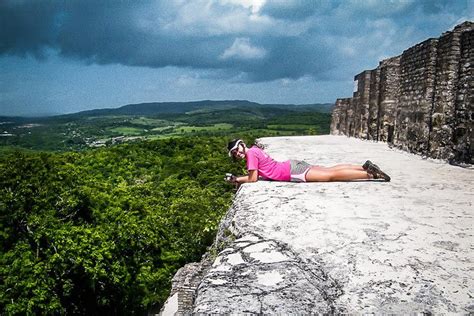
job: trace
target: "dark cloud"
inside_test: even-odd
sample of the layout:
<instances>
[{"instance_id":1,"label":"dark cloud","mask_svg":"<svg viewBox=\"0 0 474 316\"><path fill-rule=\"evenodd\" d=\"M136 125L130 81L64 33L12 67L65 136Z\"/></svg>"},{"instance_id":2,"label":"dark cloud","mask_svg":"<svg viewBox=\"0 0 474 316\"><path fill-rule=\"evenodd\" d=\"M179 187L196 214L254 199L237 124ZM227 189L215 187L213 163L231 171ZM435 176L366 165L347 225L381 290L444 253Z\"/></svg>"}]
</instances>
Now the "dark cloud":
<instances>
[{"instance_id":1,"label":"dark cloud","mask_svg":"<svg viewBox=\"0 0 474 316\"><path fill-rule=\"evenodd\" d=\"M355 51L372 48L372 56L392 53L395 49L379 33L393 34L403 31L395 19L413 19L413 23L418 23L414 12L421 10L433 14L441 14L449 10L459 15L468 5L458 4L450 6L448 1L394 1L386 2L370 1L289 0L269 1L258 12L230 1L212 1L202 0L178 2L168 1L94 1L90 0L50 1L5 1L0 2L0 54L43 57L46 49L53 49L64 57L82 60L88 63L105 64L117 64L158 68L170 66L215 70L216 76L228 75L238 80L267 81L282 78L298 78L309 75L315 78L327 78L338 65L360 62L361 58Z\"/></svg>"},{"instance_id":2,"label":"dark cloud","mask_svg":"<svg viewBox=\"0 0 474 316\"><path fill-rule=\"evenodd\" d=\"M430 1L424 0L426 1L420 1L420 4L422 9L424 13L431 14L436 14L441 12L444 10L449 9L449 4L442 0L428 0ZM463 1L460 1L461 5ZM470 1L472 0L468 0L466 1Z\"/></svg>"},{"instance_id":3,"label":"dark cloud","mask_svg":"<svg viewBox=\"0 0 474 316\"><path fill-rule=\"evenodd\" d=\"M282 0L278 1L272 1L265 3L261 10L262 13L273 17L281 19L298 20L304 19L314 15L316 12L321 13L326 11L330 8L337 5L336 1L330 2L322 0L307 0L293 1Z\"/></svg>"},{"instance_id":4,"label":"dark cloud","mask_svg":"<svg viewBox=\"0 0 474 316\"><path fill-rule=\"evenodd\" d=\"M96 5L85 2L68 5L57 41L60 50L60 54L66 57L73 57L87 60L88 62L102 64L117 63L134 66L163 67L171 65L185 67L210 68L215 67L212 56L216 54L215 50L225 48L217 39L211 37L203 40L195 36L168 34L158 29L152 32L137 25L138 21L135 15L138 10L131 9L125 2L118 2L111 4Z\"/></svg>"},{"instance_id":5,"label":"dark cloud","mask_svg":"<svg viewBox=\"0 0 474 316\"><path fill-rule=\"evenodd\" d=\"M10 54L23 56L31 54L39 58L44 57L44 49L49 46L51 47L56 45L56 36L57 29L55 24L59 14L59 6L56 2L48 1L41 2L39 1L15 1L5 0L0 3L0 54Z\"/></svg>"},{"instance_id":6,"label":"dark cloud","mask_svg":"<svg viewBox=\"0 0 474 316\"><path fill-rule=\"evenodd\" d=\"M251 80L260 81L284 78L296 79L308 75L312 75L317 78L322 79L325 72L336 66L332 60L329 49L323 43L319 43L308 39L305 45L301 45L301 38L297 37L283 37L276 40L265 39L263 47L268 47L272 53L263 61L257 64L252 68L243 69L250 74Z\"/></svg>"}]
</instances>

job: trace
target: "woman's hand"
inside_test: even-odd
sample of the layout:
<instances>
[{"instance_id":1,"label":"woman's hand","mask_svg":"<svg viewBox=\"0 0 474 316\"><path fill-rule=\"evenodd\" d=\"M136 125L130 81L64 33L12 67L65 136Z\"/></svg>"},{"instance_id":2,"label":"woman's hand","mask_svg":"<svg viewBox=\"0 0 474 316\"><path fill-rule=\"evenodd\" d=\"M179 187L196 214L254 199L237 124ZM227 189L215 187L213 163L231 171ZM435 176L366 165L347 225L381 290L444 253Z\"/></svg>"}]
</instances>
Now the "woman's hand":
<instances>
[{"instance_id":1,"label":"woman's hand","mask_svg":"<svg viewBox=\"0 0 474 316\"><path fill-rule=\"evenodd\" d=\"M258 180L258 171L256 170L249 170L249 174L244 176L236 177L235 182L240 184L242 183L246 183L257 182Z\"/></svg>"},{"instance_id":2,"label":"woman's hand","mask_svg":"<svg viewBox=\"0 0 474 316\"><path fill-rule=\"evenodd\" d=\"M232 183L237 183L236 179L238 178L234 175L229 173L226 173L226 175L224 179L226 181Z\"/></svg>"}]
</instances>

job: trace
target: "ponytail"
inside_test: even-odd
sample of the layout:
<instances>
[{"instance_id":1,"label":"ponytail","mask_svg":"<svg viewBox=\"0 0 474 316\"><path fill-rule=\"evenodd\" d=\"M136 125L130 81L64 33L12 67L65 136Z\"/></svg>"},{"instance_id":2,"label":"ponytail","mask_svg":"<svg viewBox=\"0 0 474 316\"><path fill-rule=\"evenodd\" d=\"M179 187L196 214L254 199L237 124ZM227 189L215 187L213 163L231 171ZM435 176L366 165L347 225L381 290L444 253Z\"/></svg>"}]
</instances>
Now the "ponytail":
<instances>
[{"instance_id":1,"label":"ponytail","mask_svg":"<svg viewBox=\"0 0 474 316\"><path fill-rule=\"evenodd\" d=\"M260 149L264 150L265 148L264 144L260 143L258 139L257 138L252 146L255 146L259 148Z\"/></svg>"}]
</instances>

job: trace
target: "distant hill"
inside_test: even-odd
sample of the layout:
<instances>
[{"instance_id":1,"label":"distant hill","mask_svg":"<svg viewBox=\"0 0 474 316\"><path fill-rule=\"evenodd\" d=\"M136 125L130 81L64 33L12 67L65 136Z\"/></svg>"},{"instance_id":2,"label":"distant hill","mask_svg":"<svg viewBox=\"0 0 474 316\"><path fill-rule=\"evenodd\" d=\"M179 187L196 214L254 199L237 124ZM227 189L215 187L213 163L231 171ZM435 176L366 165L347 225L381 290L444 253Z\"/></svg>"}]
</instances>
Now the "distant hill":
<instances>
[{"instance_id":1,"label":"distant hill","mask_svg":"<svg viewBox=\"0 0 474 316\"><path fill-rule=\"evenodd\" d=\"M248 101L232 100L223 101L170 102L131 104L117 108L99 109L69 114L45 117L0 117L0 151L15 147L37 150L77 150L112 145L118 142L175 137L186 137L192 135L210 136L243 137L240 135L252 135L260 137L282 135L292 135L325 134L329 132L332 104L261 104Z\"/></svg>"},{"instance_id":2,"label":"distant hill","mask_svg":"<svg viewBox=\"0 0 474 316\"><path fill-rule=\"evenodd\" d=\"M298 111L303 111L307 110L318 111L324 113L330 113L334 104L330 103L318 104L304 104L300 105L290 104L261 104L244 100L225 100L221 101L203 100L204 101L181 102L157 102L149 103L129 104L118 108L98 109L78 112L71 114L61 115L61 117L82 116L96 116L119 115L141 115L172 114L180 114L197 111L242 108L279 108Z\"/></svg>"}]
</instances>

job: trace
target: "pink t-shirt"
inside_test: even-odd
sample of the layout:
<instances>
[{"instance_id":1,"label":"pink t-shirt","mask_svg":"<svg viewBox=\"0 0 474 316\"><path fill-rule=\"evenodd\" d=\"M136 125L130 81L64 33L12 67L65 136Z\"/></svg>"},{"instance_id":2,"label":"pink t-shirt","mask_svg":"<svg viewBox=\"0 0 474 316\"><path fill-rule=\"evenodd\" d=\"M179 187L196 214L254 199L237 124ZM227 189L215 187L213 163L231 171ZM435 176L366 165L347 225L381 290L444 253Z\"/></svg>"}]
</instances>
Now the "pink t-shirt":
<instances>
[{"instance_id":1,"label":"pink t-shirt","mask_svg":"<svg viewBox=\"0 0 474 316\"><path fill-rule=\"evenodd\" d=\"M271 157L258 147L254 146L249 149L246 153L247 168L250 172L250 170L258 170L258 175L264 178L279 181L290 181L291 177L290 172L290 161L279 162L272 159Z\"/></svg>"}]
</instances>

